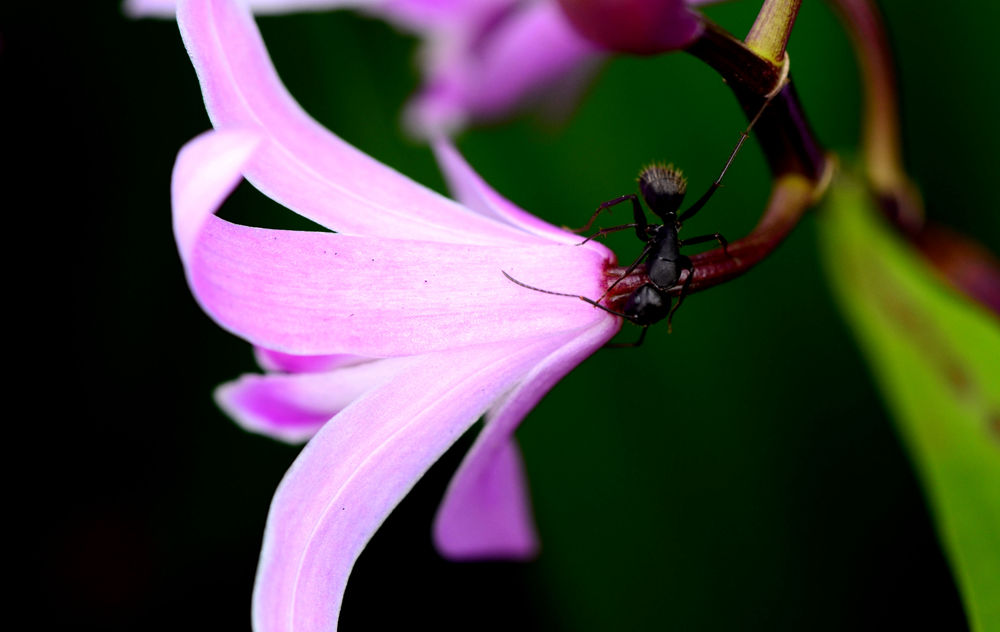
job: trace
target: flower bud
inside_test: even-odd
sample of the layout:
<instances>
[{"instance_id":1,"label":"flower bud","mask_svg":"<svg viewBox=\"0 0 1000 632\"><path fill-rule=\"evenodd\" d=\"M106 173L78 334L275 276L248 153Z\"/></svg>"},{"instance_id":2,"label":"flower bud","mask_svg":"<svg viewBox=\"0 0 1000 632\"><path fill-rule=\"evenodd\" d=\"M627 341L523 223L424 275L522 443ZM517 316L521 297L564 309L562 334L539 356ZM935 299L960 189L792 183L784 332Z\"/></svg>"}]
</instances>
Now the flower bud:
<instances>
[{"instance_id":1,"label":"flower bud","mask_svg":"<svg viewBox=\"0 0 1000 632\"><path fill-rule=\"evenodd\" d=\"M683 48L695 40L703 28L698 16L687 8L689 2L685 0L557 0L564 13L579 33L599 46L611 51L647 55Z\"/></svg>"}]
</instances>

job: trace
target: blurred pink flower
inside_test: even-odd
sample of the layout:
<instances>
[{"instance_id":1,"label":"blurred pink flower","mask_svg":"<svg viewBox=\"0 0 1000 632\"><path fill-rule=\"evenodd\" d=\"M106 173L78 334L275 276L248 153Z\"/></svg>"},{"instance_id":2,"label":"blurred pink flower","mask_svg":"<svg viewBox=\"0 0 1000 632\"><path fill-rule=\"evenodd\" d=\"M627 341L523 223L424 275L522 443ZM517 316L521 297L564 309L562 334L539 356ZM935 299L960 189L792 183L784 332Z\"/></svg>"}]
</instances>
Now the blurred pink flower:
<instances>
[{"instance_id":1,"label":"blurred pink flower","mask_svg":"<svg viewBox=\"0 0 1000 632\"><path fill-rule=\"evenodd\" d=\"M527 290L506 280L500 270L545 288L588 296L600 296L614 255L597 243L575 246L579 238L535 218L500 196L475 174L448 142L433 145L459 204L425 188L345 143L304 113L280 83L250 13L235 0L182 0L177 11L181 32L196 69L214 130L191 141L178 155L172 182L175 236L189 284L198 302L221 326L254 344L266 374L245 376L217 391L218 402L245 427L290 441L311 438L277 489L269 514L254 593L253 620L256 631L335 629L343 592L353 563L378 526L440 455L485 413L486 424L450 485L436 519L434 534L439 551L452 558L532 556L538 547L514 431L531 408L562 377L615 334L621 319L582 302ZM256 229L224 221L213 214L242 177L280 204L335 232Z\"/></svg>"},{"instance_id":2,"label":"blurred pink flower","mask_svg":"<svg viewBox=\"0 0 1000 632\"><path fill-rule=\"evenodd\" d=\"M700 23L686 6L704 4L706 0L630 0L626 2L599 0L561 0L566 12L553 0L248 0L247 4L257 14L352 8L386 20L423 39L420 60L424 78L423 85L407 106L404 118L411 133L426 138L453 133L471 123L497 119L529 104L540 103L553 112L568 109L608 52L661 52L685 47L700 31ZM177 0L126 0L125 11L135 17L173 17Z\"/></svg>"}]
</instances>

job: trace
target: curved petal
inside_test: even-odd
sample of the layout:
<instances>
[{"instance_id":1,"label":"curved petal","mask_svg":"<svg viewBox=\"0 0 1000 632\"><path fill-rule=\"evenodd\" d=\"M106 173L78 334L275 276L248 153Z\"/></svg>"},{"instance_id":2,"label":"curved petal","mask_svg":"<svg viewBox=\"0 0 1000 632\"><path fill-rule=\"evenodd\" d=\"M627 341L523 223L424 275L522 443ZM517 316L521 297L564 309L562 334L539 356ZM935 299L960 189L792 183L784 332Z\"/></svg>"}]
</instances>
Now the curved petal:
<instances>
[{"instance_id":1,"label":"curved petal","mask_svg":"<svg viewBox=\"0 0 1000 632\"><path fill-rule=\"evenodd\" d=\"M259 144L261 137L252 131L240 130L232 130L225 132L209 131L197 137L185 145L179 153L172 173L171 192L175 238L182 260L187 262L207 216L214 212L242 179L241 170Z\"/></svg>"},{"instance_id":2,"label":"curved petal","mask_svg":"<svg viewBox=\"0 0 1000 632\"><path fill-rule=\"evenodd\" d=\"M488 416L483 430L451 481L435 520L434 539L439 552L452 559L473 559L494 558L523 559L535 556L538 546L521 460L514 438L514 431L528 413L555 384L592 353L613 337L620 327L620 319L609 316L555 351L532 369L516 388L494 407Z\"/></svg>"},{"instance_id":3,"label":"curved petal","mask_svg":"<svg viewBox=\"0 0 1000 632\"><path fill-rule=\"evenodd\" d=\"M498 396L516 383L535 363L564 341L558 337L527 344L498 344L415 357L409 369L355 402L319 431L296 460L278 488L269 513L254 592L253 619L255 632L328 632L335 630L343 593L352 566L368 540L400 500L438 457L481 415Z\"/></svg>"},{"instance_id":4,"label":"curved petal","mask_svg":"<svg viewBox=\"0 0 1000 632\"><path fill-rule=\"evenodd\" d=\"M222 326L253 343L275 351L299 355L350 354L373 357L396 356L497 341L526 338L584 327L598 319L602 313L580 301L525 289L504 278L502 271L542 289L594 297L602 293L605 261L596 250L551 244L532 246L481 246L381 239L329 233L259 229L231 224L212 215L219 201L238 179L239 165L254 148L255 134L233 130L204 134L180 151L172 182L175 230L190 286L204 309Z\"/></svg>"},{"instance_id":5,"label":"curved petal","mask_svg":"<svg viewBox=\"0 0 1000 632\"><path fill-rule=\"evenodd\" d=\"M344 8L367 8L373 5L384 4L383 0L248 0L248 6L257 14L276 14L315 11L321 11ZM148 17L171 18L175 17L177 5L177 0L126 0L123 7L126 15L136 18Z\"/></svg>"},{"instance_id":6,"label":"curved petal","mask_svg":"<svg viewBox=\"0 0 1000 632\"><path fill-rule=\"evenodd\" d=\"M533 519L529 489L520 450L514 437L509 435L505 441L499 442L491 452L489 458L477 460L473 469L463 468L454 478L435 519L433 533L435 546L442 556L455 561L492 559L503 560L524 560L533 558L538 553L539 543Z\"/></svg>"},{"instance_id":7,"label":"curved petal","mask_svg":"<svg viewBox=\"0 0 1000 632\"><path fill-rule=\"evenodd\" d=\"M298 355L285 353L261 347L254 347L254 354L258 364L264 371L283 373L313 373L329 371L342 367L355 365L375 360L372 358L347 354L313 355Z\"/></svg>"},{"instance_id":8,"label":"curved petal","mask_svg":"<svg viewBox=\"0 0 1000 632\"><path fill-rule=\"evenodd\" d=\"M525 4L490 28L487 36L470 40L466 46L451 47L434 57L422 90L407 106L406 118L408 127L420 136L431 137L452 132L472 119L487 119L499 117L556 86L564 85L561 79L604 57L603 52L576 32L553 1Z\"/></svg>"},{"instance_id":9,"label":"curved petal","mask_svg":"<svg viewBox=\"0 0 1000 632\"><path fill-rule=\"evenodd\" d=\"M585 327L607 315L581 301L522 288L504 277L502 271L537 287L593 297L601 293L604 262L595 252L574 246L492 247L389 240L326 233L271 230L239 226L211 216L187 265L188 280L199 303L220 325L255 344L289 353L309 355L343 353L377 357L405 355L496 341L530 338Z\"/></svg>"},{"instance_id":10,"label":"curved petal","mask_svg":"<svg viewBox=\"0 0 1000 632\"><path fill-rule=\"evenodd\" d=\"M492 36L481 56L475 89L469 93L472 110L483 117L502 114L526 99L543 91L555 80L585 64L603 57L604 53L578 34L554 2L536 2L524 6L513 18L503 22Z\"/></svg>"},{"instance_id":11,"label":"curved petal","mask_svg":"<svg viewBox=\"0 0 1000 632\"><path fill-rule=\"evenodd\" d=\"M237 380L223 384L216 389L215 398L219 406L241 426L247 430L291 443L303 442L312 436L329 420L357 398L391 379L411 362L411 358L394 358L368 362L323 373L245 375Z\"/></svg>"},{"instance_id":12,"label":"curved petal","mask_svg":"<svg viewBox=\"0 0 1000 632\"><path fill-rule=\"evenodd\" d=\"M257 130L265 139L244 168L244 176L267 196L308 218L339 233L478 244L536 243L539 239L483 217L422 186L352 147L310 118L286 91L275 72L250 12L235 0L181 0L178 7L178 24L200 80L209 116L217 129L242 128Z\"/></svg>"},{"instance_id":13,"label":"curved petal","mask_svg":"<svg viewBox=\"0 0 1000 632\"><path fill-rule=\"evenodd\" d=\"M422 34L431 38L461 31L471 31L482 27L483 23L521 0L384 0L372 6L368 13L374 16L383 18L409 31Z\"/></svg>"},{"instance_id":14,"label":"curved petal","mask_svg":"<svg viewBox=\"0 0 1000 632\"><path fill-rule=\"evenodd\" d=\"M582 240L580 236L557 227L523 210L497 192L477 174L458 151L450 140L440 136L432 144L437 159L449 187L456 199L466 206L475 211L517 227L524 231L544 237L551 241L577 246ZM583 247L591 248L600 253L606 260L613 261L615 256L607 247L595 240L590 240Z\"/></svg>"}]
</instances>

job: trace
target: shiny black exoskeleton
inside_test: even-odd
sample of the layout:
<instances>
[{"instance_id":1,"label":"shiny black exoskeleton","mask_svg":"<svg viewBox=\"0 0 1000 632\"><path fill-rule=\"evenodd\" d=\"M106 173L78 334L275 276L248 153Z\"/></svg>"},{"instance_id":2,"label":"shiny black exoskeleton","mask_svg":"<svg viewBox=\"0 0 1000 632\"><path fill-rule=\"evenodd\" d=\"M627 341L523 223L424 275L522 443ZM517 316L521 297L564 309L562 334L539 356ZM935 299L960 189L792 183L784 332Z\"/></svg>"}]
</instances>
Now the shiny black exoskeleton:
<instances>
[{"instance_id":1,"label":"shiny black exoskeleton","mask_svg":"<svg viewBox=\"0 0 1000 632\"><path fill-rule=\"evenodd\" d=\"M699 200L682 214L677 215L686 193L686 181L679 170L670 165L656 165L645 167L638 178L639 194L627 194L600 204L584 231L602 211L615 205L628 201L632 203L634 223L599 230L587 240L623 229L634 228L638 238L647 244L641 254L616 282L609 287L608 292L639 265L644 263L649 282L641 286L629 296L621 314L632 322L644 328L665 318L669 320L682 302L693 275L692 261L680 252L681 246L715 240L726 249L727 243L720 233L715 233L682 240L678 234L684 222L692 217L706 204L721 182L721 176ZM639 200L640 196L652 213L661 220L662 224L649 224ZM668 292L679 284L682 283L677 303L673 305Z\"/></svg>"},{"instance_id":2,"label":"shiny black exoskeleton","mask_svg":"<svg viewBox=\"0 0 1000 632\"><path fill-rule=\"evenodd\" d=\"M607 345L612 346L637 346L641 344L649 326L666 318L669 326L673 315L683 302L694 275L694 268L691 260L680 252L682 246L716 240L726 252L728 244L719 232L681 240L678 234L684 222L692 217L705 205L720 186L725 174L755 125L777 91L768 96L741 136L721 172L705 193L687 211L677 214L686 193L686 181L679 170L670 165L655 164L642 169L639 178L639 194L627 194L601 204L584 227L576 232L587 231L601 212L625 201L631 201L635 222L599 230L584 241L618 231L634 227L637 237L646 244L640 256L596 299L539 288L522 282L501 271L508 280L527 289L550 294L578 298L596 307L626 319L643 328L639 339L630 345ZM601 303L624 278L628 277L640 264L644 264L648 281L628 296L623 311L619 312ZM639 200L640 196L652 213L661 220L662 224L649 224ZM670 293L681 284L676 304L672 304Z\"/></svg>"}]
</instances>

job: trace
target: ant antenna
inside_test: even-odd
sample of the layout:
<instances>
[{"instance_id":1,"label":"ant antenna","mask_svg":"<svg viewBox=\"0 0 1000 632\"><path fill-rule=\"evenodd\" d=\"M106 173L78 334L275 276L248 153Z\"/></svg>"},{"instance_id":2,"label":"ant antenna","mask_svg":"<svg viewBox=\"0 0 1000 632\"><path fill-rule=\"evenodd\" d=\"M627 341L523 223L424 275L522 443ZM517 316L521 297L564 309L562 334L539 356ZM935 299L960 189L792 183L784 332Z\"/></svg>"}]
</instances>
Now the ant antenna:
<instances>
[{"instance_id":1,"label":"ant antenna","mask_svg":"<svg viewBox=\"0 0 1000 632\"><path fill-rule=\"evenodd\" d=\"M743 132L719 175L709 188L691 207L678 217L678 222L682 223L692 217L705 205L720 186L725 175L741 148L750 135L751 131L777 93L777 92L768 95L761 107Z\"/></svg>"},{"instance_id":2,"label":"ant antenna","mask_svg":"<svg viewBox=\"0 0 1000 632\"><path fill-rule=\"evenodd\" d=\"M534 291L552 295L576 298L614 315L624 318L632 322L633 319L624 313L613 310L601 304L597 301L588 298L584 296L574 294L557 292L543 289L526 284L514 278L501 269L502 274L510 281L520 286Z\"/></svg>"}]
</instances>

